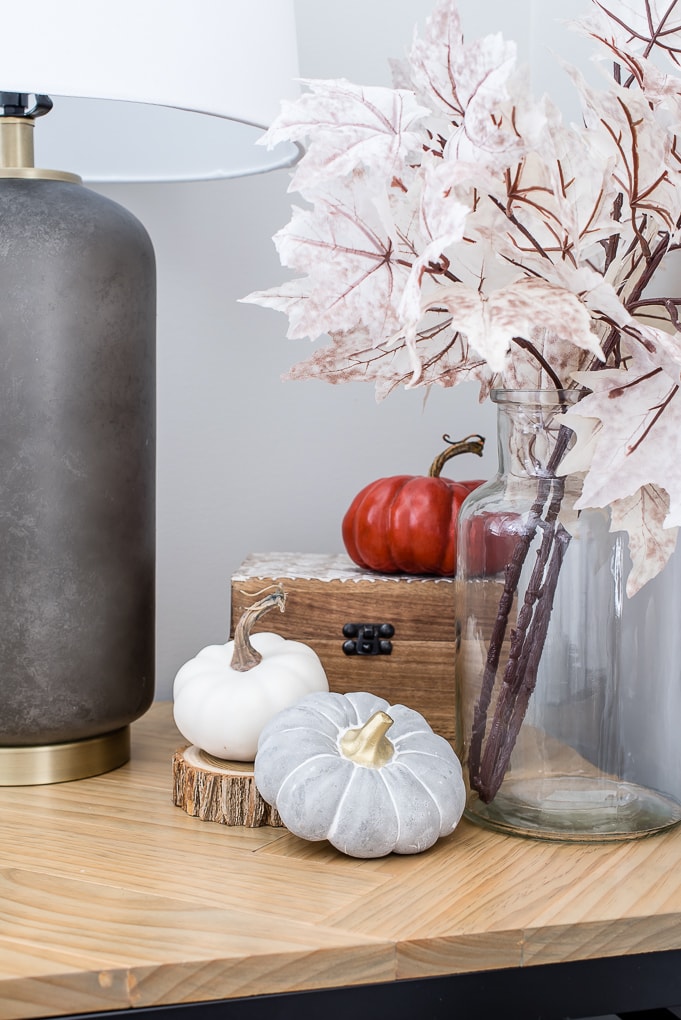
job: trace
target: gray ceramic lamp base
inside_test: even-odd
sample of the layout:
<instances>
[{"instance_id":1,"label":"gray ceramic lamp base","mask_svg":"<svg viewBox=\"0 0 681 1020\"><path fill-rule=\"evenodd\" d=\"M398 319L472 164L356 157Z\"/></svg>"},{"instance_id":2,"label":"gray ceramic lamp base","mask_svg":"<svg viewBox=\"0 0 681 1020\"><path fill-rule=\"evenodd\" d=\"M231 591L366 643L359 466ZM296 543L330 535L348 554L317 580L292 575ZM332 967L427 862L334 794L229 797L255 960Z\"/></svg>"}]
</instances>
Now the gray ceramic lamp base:
<instances>
[{"instance_id":1,"label":"gray ceramic lamp base","mask_svg":"<svg viewBox=\"0 0 681 1020\"><path fill-rule=\"evenodd\" d=\"M126 763L130 757L130 726L125 726L113 732L81 740L48 745L19 747L0 747L0 786L25 786L57 783L86 778L110 771Z\"/></svg>"},{"instance_id":2,"label":"gray ceramic lamp base","mask_svg":"<svg viewBox=\"0 0 681 1020\"><path fill-rule=\"evenodd\" d=\"M144 228L126 209L75 182L21 177L0 178L0 358L0 702L0 785L32 785L81 778L114 769L129 757L128 726L145 712L153 700L154 663L155 283L153 248Z\"/></svg>"}]
</instances>

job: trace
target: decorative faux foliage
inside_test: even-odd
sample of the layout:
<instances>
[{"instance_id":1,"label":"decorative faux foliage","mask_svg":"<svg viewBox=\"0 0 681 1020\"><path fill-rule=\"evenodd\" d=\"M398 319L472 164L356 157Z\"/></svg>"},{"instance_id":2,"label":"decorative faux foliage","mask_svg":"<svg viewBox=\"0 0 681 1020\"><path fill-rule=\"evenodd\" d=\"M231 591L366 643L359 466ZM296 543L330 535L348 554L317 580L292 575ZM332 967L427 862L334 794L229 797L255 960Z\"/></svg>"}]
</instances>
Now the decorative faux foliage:
<instances>
[{"instance_id":1,"label":"decorative faux foliage","mask_svg":"<svg viewBox=\"0 0 681 1020\"><path fill-rule=\"evenodd\" d=\"M308 146L290 185L304 200L275 240L283 264L303 275L272 290L254 294L246 299L287 313L290 338L330 336L331 341L290 372L291 379L372 380L381 398L398 386L454 385L461 380L478 380L483 398L492 386L580 388L585 396L569 413L579 441L567 457L587 474L580 506L612 506L612 527L629 531L633 568L627 584L630 595L661 569L673 549L681 516L681 327L678 320L681 297L668 295L670 273L660 273L679 246L681 201L681 0L594 0L590 15L573 26L590 37L603 61L603 88L593 88L575 69L565 69L581 99L583 124L566 124L550 98L531 99L525 75L517 67L515 45L496 34L471 42L465 39L455 2L441 0L404 63L395 67L396 88L362 88L345 81L310 82L300 101L286 105L265 138L268 144L291 138Z\"/></svg>"}]
</instances>

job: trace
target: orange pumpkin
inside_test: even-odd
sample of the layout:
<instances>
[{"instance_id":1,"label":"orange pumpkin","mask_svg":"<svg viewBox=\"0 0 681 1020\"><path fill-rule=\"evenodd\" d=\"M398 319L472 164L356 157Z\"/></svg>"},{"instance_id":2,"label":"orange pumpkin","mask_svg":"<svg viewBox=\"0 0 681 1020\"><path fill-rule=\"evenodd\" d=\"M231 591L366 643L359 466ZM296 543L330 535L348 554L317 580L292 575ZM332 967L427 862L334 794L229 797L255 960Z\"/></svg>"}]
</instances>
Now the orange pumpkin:
<instances>
[{"instance_id":1,"label":"orange pumpkin","mask_svg":"<svg viewBox=\"0 0 681 1020\"><path fill-rule=\"evenodd\" d=\"M351 503L342 521L342 538L349 556L360 567L383 573L429 574L447 576L453 575L456 569L457 521L459 509L465 498L483 480L459 481L439 476L446 461L461 453L470 452L482 456L484 439L476 434L458 442L453 442L445 435L443 440L451 445L433 461L428 476L399 475L376 480L361 490Z\"/></svg>"}]
</instances>

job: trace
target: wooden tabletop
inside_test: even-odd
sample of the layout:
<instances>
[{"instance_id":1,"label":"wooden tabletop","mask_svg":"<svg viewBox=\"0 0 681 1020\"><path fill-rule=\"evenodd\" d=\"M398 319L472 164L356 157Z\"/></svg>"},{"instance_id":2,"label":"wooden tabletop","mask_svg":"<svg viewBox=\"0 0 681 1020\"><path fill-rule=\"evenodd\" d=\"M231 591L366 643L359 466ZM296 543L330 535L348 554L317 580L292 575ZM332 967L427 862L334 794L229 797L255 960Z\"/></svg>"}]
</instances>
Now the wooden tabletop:
<instances>
[{"instance_id":1,"label":"wooden tabletop","mask_svg":"<svg viewBox=\"0 0 681 1020\"><path fill-rule=\"evenodd\" d=\"M518 966L681 948L681 829L645 840L607 846L542 843L488 833L464 821L452 835L422 855L361 861L345 857L325 843L307 843L278 828L230 828L189 817L171 801L171 757L183 742L173 725L170 703L158 703L133 728L132 762L104 776L55 786L0 789L0 1019L177 1003Z\"/></svg>"}]
</instances>

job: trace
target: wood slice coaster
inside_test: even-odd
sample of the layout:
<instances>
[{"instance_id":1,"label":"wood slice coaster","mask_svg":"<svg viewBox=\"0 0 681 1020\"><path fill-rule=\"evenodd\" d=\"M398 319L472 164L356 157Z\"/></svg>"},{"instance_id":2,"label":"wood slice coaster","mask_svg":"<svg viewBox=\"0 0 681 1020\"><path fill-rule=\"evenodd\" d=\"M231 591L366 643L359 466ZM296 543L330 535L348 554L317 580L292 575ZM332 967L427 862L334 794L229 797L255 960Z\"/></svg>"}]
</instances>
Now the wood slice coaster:
<instances>
[{"instance_id":1,"label":"wood slice coaster","mask_svg":"<svg viewBox=\"0 0 681 1020\"><path fill-rule=\"evenodd\" d=\"M173 803L192 816L226 825L254 827L266 826L284 826L276 809L265 801L256 789L253 763L228 761L211 756L194 745L175 751L172 764L173 780Z\"/></svg>"}]
</instances>

